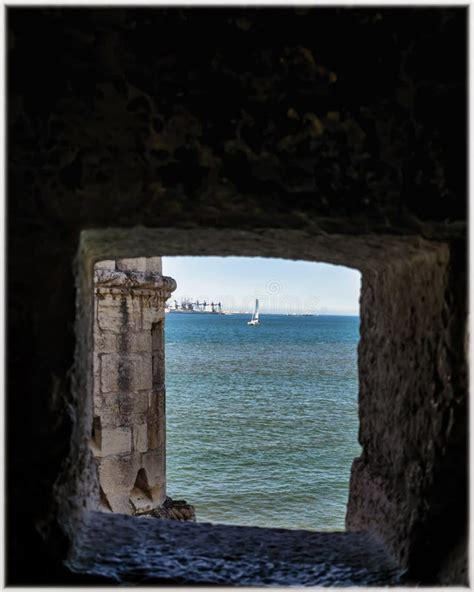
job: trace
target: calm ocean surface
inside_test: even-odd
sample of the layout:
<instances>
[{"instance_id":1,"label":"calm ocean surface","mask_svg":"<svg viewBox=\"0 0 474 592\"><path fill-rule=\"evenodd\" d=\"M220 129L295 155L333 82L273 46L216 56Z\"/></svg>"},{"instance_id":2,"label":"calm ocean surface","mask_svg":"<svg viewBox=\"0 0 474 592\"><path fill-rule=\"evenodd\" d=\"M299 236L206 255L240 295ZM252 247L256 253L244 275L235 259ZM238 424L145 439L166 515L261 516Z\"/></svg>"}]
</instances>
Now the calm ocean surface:
<instances>
[{"instance_id":1,"label":"calm ocean surface","mask_svg":"<svg viewBox=\"0 0 474 592\"><path fill-rule=\"evenodd\" d=\"M343 530L351 462L359 454L357 404L357 345L359 337L359 318L339 316L302 317L261 314L261 326L248 326L249 315L171 314L166 315L167 451L167 490L172 499L185 499L196 507L197 520L246 525L325 530Z\"/></svg>"}]
</instances>

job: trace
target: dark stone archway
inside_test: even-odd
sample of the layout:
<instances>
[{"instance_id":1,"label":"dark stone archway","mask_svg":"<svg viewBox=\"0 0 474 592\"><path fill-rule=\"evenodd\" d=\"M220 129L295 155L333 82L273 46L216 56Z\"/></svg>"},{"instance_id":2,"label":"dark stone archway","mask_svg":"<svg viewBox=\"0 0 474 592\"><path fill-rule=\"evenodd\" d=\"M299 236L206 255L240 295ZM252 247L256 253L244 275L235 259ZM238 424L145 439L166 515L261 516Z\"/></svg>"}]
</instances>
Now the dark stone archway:
<instances>
[{"instance_id":1,"label":"dark stone archway","mask_svg":"<svg viewBox=\"0 0 474 592\"><path fill-rule=\"evenodd\" d=\"M365 450L353 469L347 527L368 529L378 535L418 582L465 582L467 449L466 322L466 8L154 9L8 8L8 377L7 388L8 468L8 584L81 582L63 566L88 488L88 460L83 453L84 422L79 374L73 374L74 357L87 343L85 334L74 331L75 305L85 286L75 283L74 261L90 230L102 236L102 254L121 256L165 255L178 246L181 254L236 254L291 257L354 265L363 271L361 366L361 441ZM136 228L119 253L115 228ZM165 228L160 250L147 236ZM31 558L30 569L24 570L24 555Z\"/></svg>"}]
</instances>

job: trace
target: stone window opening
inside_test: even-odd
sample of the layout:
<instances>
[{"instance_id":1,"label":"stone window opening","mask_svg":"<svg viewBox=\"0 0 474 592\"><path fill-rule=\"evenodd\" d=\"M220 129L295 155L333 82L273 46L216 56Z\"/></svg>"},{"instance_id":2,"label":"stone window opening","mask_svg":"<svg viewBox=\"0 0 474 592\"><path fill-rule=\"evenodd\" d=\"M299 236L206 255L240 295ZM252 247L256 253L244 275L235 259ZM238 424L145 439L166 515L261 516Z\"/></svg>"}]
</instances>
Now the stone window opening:
<instances>
[{"instance_id":1,"label":"stone window opening","mask_svg":"<svg viewBox=\"0 0 474 592\"><path fill-rule=\"evenodd\" d=\"M165 257L162 268L177 280L178 288L169 301L169 312L166 316L167 428L167 478L170 493L176 491L196 506L197 521L263 527L344 531L350 471L353 460L359 455L357 401L358 381L357 372L359 273L342 266L325 266L318 263L259 257ZM260 327L253 331L247 324L253 313L257 295L263 316ZM223 317L210 303L222 300ZM327 315L355 315L351 320ZM338 311L330 314L325 305Z\"/></svg>"},{"instance_id":2,"label":"stone window opening","mask_svg":"<svg viewBox=\"0 0 474 592\"><path fill-rule=\"evenodd\" d=\"M446 330L445 295L449 293L449 248L443 243L402 236L317 236L294 230L222 231L215 229L132 229L83 230L78 257L78 310L75 390L78 394L83 432L90 441L93 420L91 368L95 369L91 345L93 333L93 267L97 261L160 255L230 255L280 257L353 266L362 272L361 305L361 338L358 347L360 440L362 452L352 465L345 533L290 532L279 529L142 520L116 513L96 512L99 499L97 481L94 494L93 464L86 464L71 505L79 502L83 509L78 513L77 531L69 534L76 543L68 564L72 571L107 574L118 582L126 581L137 568L145 570L153 581L213 583L265 584L335 585L394 584L402 582L405 574L412 578L425 578L432 572L433 549L426 551L423 541L428 540L438 518L430 509L440 507L448 464L438 457L439 449L432 444L442 435L433 432L444 427L443 421L421 421L421 416L443 415L447 402L432 403L440 388L451 379L436 365L438 359L448 361L442 336ZM144 564L139 541L155 541L154 552ZM118 556L124 546L131 552L117 567L104 558ZM169 565L183 554L187 557L186 567L171 569ZM321 565L339 566L324 577L316 574ZM417 430L405 415L406 409L414 409ZM138 475L135 471L126 491L126 503ZM280 561L285 561L285 576L274 572ZM264 577L261 566L272 561L273 569ZM452 542L449 533L442 538L448 549ZM88 499L98 496L96 505L81 501ZM107 440L102 422L102 449ZM65 528L72 523L64 517ZM428 377L437 376L433 384ZM205 556L206 568L200 561Z\"/></svg>"},{"instance_id":3,"label":"stone window opening","mask_svg":"<svg viewBox=\"0 0 474 592\"><path fill-rule=\"evenodd\" d=\"M99 506L120 513L128 513L132 515L174 518L181 520L196 520L194 508L184 500L172 500L167 493L167 466L171 465L174 492L187 491L186 498L192 503L206 499L206 490L195 491L189 480L184 479L176 468L180 463L180 452L174 454L170 461L166 446L166 414L164 314L165 303L172 299L171 290L164 289L162 283L174 287L176 281L162 276L162 263L160 257L98 261L94 266L95 305L94 330L94 356L96 366L94 380L94 419L92 429L92 450L96 457L101 494L108 502ZM298 488L304 475L309 490L321 506L319 514L327 507L330 515L325 522L308 511L307 527L294 507L295 519L284 524L270 523L273 527L288 528L327 529L330 524L343 531L349 472L353 458L357 456L356 434L351 430L355 450L344 459L337 476L328 474L328 480L347 482L347 491L340 492L339 483L335 484L338 490L329 495L326 486L319 491L315 478L303 466L297 476L288 465L289 474L296 480L292 498L280 501L283 506L292 507L294 498L304 494ZM253 517L242 515L242 502L235 503L232 523L262 525L257 505ZM281 467L276 482L285 487L286 458L295 453L289 440L286 456L279 456ZM196 519L228 522L226 515ZM177 425L175 431L191 432L194 426L184 427ZM270 495L272 488L262 483L260 492ZM299 306L316 306L315 301L306 299ZM305 432L308 444L317 433L316 423L312 436ZM266 305L275 306L275 298L270 296ZM202 462L198 456L191 461L197 466ZM227 498L232 496L233 486L230 482ZM196 409L196 426L202 414ZM318 471L318 463L313 458L314 470ZM220 447L227 451L228 445L224 441ZM219 472L217 451L215 473ZM106 432L102 438L102 417ZM192 351L187 356L192 366ZM308 376L304 383L309 386L311 380ZM213 489L212 478L208 486ZM128 487L128 504L125 499ZM262 464L260 473L266 470ZM269 479L276 480L272 473Z\"/></svg>"}]
</instances>

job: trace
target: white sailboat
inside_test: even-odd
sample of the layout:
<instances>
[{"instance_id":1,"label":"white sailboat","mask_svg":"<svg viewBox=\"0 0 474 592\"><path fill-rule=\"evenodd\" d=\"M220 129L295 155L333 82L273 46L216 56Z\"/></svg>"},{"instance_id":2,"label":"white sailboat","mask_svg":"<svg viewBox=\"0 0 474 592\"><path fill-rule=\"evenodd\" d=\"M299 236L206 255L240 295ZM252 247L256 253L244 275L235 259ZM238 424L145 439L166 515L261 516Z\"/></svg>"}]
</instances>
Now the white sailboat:
<instances>
[{"instance_id":1,"label":"white sailboat","mask_svg":"<svg viewBox=\"0 0 474 592\"><path fill-rule=\"evenodd\" d=\"M259 317L259 302L256 298L255 311L252 316L252 319L246 324L251 325L258 325L260 324Z\"/></svg>"}]
</instances>

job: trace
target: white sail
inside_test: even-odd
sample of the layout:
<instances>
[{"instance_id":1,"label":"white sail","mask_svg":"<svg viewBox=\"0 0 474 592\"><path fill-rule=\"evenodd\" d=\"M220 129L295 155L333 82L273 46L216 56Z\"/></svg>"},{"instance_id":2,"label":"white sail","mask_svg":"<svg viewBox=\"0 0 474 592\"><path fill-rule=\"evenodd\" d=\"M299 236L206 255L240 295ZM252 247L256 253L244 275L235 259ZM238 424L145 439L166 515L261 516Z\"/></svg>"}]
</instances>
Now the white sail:
<instances>
[{"instance_id":1,"label":"white sail","mask_svg":"<svg viewBox=\"0 0 474 592\"><path fill-rule=\"evenodd\" d=\"M252 318L249 322L248 320L248 325L258 325L259 323L259 303L258 299L256 299L255 310L254 315L253 313Z\"/></svg>"}]
</instances>

